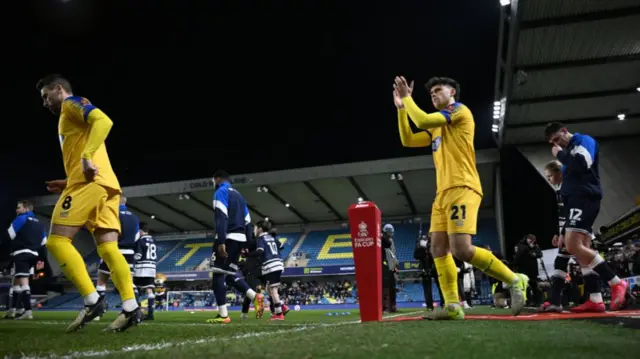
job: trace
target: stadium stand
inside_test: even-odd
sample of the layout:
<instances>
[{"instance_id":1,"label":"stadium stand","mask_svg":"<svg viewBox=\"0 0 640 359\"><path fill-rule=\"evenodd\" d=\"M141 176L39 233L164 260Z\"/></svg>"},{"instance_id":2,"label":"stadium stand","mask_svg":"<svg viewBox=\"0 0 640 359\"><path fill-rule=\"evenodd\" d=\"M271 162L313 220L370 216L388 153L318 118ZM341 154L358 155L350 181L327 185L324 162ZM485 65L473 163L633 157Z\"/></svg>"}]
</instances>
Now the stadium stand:
<instances>
[{"instance_id":1,"label":"stadium stand","mask_svg":"<svg viewBox=\"0 0 640 359\"><path fill-rule=\"evenodd\" d=\"M202 238L200 239L161 241L157 241L158 255L159 260L157 270L162 273L189 271L193 270L211 256L212 240L210 239ZM292 249L301 237L301 233L286 233L278 236L278 239L286 239L286 241L282 255L284 259L289 255Z\"/></svg>"},{"instance_id":2,"label":"stadium stand","mask_svg":"<svg viewBox=\"0 0 640 359\"><path fill-rule=\"evenodd\" d=\"M286 233L278 235L278 240L285 240L284 246L281 253L281 258L286 261L291 252L298 242L302 236L302 233Z\"/></svg>"},{"instance_id":3,"label":"stadium stand","mask_svg":"<svg viewBox=\"0 0 640 359\"><path fill-rule=\"evenodd\" d=\"M316 231L309 232L302 246L298 249L298 253L304 253L309 260L307 266L353 265L353 255L350 238L350 235L346 229L338 230ZM400 262L413 260L413 253L419 232L419 226L414 224L401 224L399 225L394 225L395 231L394 237L397 257ZM479 229L478 234L474 239L474 244L483 246L488 245L495 249L500 249L496 229L495 221L491 220L481 220L479 223Z\"/></svg>"}]
</instances>

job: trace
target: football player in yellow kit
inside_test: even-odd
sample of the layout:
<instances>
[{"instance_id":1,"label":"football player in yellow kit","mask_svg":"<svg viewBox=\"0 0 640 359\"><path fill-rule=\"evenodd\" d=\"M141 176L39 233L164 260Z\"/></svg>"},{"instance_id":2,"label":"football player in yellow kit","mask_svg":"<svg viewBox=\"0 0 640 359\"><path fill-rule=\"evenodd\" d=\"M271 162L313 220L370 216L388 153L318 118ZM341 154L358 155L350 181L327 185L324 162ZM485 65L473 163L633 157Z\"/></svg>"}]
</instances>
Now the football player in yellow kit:
<instances>
[{"instance_id":1,"label":"football player in yellow kit","mask_svg":"<svg viewBox=\"0 0 640 359\"><path fill-rule=\"evenodd\" d=\"M398 111L398 124L402 144L406 147L427 147L431 145L436 172L437 192L432 207L430 231L432 240L431 248L445 302L445 308L434 312L425 319L464 319L464 313L460 304L457 281L457 270L453 256L476 267L488 275L504 283L511 289L512 314L518 316L525 304L528 279L525 275L514 273L490 252L485 249L472 245L472 235L476 234L477 219L483 193L476 165L474 142L475 123L471 111L463 104L457 101L460 91L459 84L453 79L441 77L431 78L425 86L430 93L432 102L438 112L428 113L421 110L412 99L413 83L409 85L404 77L396 77L394 85L394 102ZM409 118L421 132L414 133L408 123Z\"/></svg>"},{"instance_id":2,"label":"football player in yellow kit","mask_svg":"<svg viewBox=\"0 0 640 359\"><path fill-rule=\"evenodd\" d=\"M105 144L105 140L113 124L107 115L84 98L73 95L70 83L60 75L50 75L37 82L37 88L42 98L43 105L59 117L58 132L65 171L67 178L47 182L47 188L50 192L61 193L52 215L50 232L47 243L48 250L55 257L63 272L74 284L84 299L84 307L74 321L68 326L67 331L75 331L103 313L106 307L105 299L99 296L87 271L84 260L72 243L72 239L83 226L93 233L97 246L97 252L111 270L113 281L121 296L123 309L114 322L105 329L111 331L122 331L140 322L142 315L135 298L129 265L118 249L118 237L121 229L119 219L119 206L121 189L110 163Z\"/></svg>"}]
</instances>

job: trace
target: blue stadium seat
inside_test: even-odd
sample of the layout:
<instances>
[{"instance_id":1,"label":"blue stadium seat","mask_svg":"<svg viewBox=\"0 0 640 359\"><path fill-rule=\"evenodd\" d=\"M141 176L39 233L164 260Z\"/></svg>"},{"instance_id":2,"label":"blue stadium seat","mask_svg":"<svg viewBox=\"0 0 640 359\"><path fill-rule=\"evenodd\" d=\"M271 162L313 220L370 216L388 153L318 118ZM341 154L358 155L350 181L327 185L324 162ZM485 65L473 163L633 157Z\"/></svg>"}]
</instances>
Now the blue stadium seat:
<instances>
[{"instance_id":1,"label":"blue stadium seat","mask_svg":"<svg viewBox=\"0 0 640 359\"><path fill-rule=\"evenodd\" d=\"M309 260L307 266L351 265L353 265L353 255L350 235L348 230L340 229L342 230L314 231L309 233L298 252L306 253ZM413 253L415 246L415 242L420 228L416 225L394 225L396 231L394 242L396 247L396 251L399 261L409 261L413 260Z\"/></svg>"},{"instance_id":2,"label":"blue stadium seat","mask_svg":"<svg viewBox=\"0 0 640 359\"><path fill-rule=\"evenodd\" d=\"M286 260L292 250L298 242L302 235L301 233L283 233L285 234L280 234L277 236L277 240L286 239L283 250L280 254L282 259Z\"/></svg>"},{"instance_id":3,"label":"blue stadium seat","mask_svg":"<svg viewBox=\"0 0 640 359\"><path fill-rule=\"evenodd\" d=\"M339 229L341 230L315 231L309 232L305 240L299 250L300 253L305 253L309 259L307 266L352 265L353 263L353 255L349 230Z\"/></svg>"},{"instance_id":4,"label":"blue stadium seat","mask_svg":"<svg viewBox=\"0 0 640 359\"><path fill-rule=\"evenodd\" d=\"M169 250L177 245L179 246L164 260L158 263L157 271L161 273L186 271L190 271L207 257L211 255L212 241L209 239L193 239L181 242L182 241L172 241L173 245L168 244L165 248L170 246ZM168 243L170 242L159 241L158 244L163 243Z\"/></svg>"}]
</instances>

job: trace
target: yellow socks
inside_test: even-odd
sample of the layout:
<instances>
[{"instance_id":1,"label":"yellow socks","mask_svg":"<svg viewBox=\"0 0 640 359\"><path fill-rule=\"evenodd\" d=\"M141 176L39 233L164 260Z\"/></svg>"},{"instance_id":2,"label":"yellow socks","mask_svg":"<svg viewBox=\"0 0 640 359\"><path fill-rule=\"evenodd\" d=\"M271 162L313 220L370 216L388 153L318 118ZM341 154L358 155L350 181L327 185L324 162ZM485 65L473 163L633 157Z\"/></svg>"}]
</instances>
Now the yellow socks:
<instances>
[{"instance_id":1,"label":"yellow socks","mask_svg":"<svg viewBox=\"0 0 640 359\"><path fill-rule=\"evenodd\" d=\"M515 282L517 277L514 272L509 269L505 264L489 251L480 247L476 247L474 256L470 259L470 264L479 269L486 274L504 283L511 284Z\"/></svg>"},{"instance_id":2,"label":"yellow socks","mask_svg":"<svg viewBox=\"0 0 640 359\"><path fill-rule=\"evenodd\" d=\"M85 262L80 254L73 245L71 239L61 236L52 234L48 238L46 246L49 251L59 263L61 269L67 278L73 282L80 294L84 297L96 292L94 285L87 271Z\"/></svg>"},{"instance_id":3,"label":"yellow socks","mask_svg":"<svg viewBox=\"0 0 640 359\"><path fill-rule=\"evenodd\" d=\"M98 245L97 250L99 255L107 265L111 273L111 278L119 292L123 303L127 300L133 299L135 303L135 297L129 265L123 255L120 253L117 242L105 242Z\"/></svg>"},{"instance_id":4,"label":"yellow socks","mask_svg":"<svg viewBox=\"0 0 640 359\"><path fill-rule=\"evenodd\" d=\"M437 270L440 287L446 304L460 304L458 289L458 279L457 268L451 253L450 253L442 257L434 258L435 265Z\"/></svg>"}]
</instances>

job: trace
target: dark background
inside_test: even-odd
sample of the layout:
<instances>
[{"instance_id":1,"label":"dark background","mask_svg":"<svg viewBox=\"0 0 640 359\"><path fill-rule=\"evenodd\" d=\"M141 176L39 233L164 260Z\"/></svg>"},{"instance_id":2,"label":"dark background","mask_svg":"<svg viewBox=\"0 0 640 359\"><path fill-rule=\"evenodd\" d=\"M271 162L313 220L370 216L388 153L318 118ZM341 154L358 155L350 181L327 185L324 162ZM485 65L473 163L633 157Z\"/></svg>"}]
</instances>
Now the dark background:
<instances>
[{"instance_id":1,"label":"dark background","mask_svg":"<svg viewBox=\"0 0 640 359\"><path fill-rule=\"evenodd\" d=\"M476 122L476 149L496 147L490 133L500 4L497 0L300 2L270 2L260 5L226 1L118 1L36 0L13 3L16 8L5 15L20 21L3 23L6 39L4 102L1 187L2 223L11 220L17 197L45 194L43 181L64 177L57 133L57 118L42 107L34 83L46 73L61 73L71 81L75 94L88 98L111 117L115 124L107 142L112 164L123 186L206 177L221 167L234 174L425 154L428 149L403 149L398 138L396 115L391 96L393 77L400 74L416 81L415 99L426 111L432 108L423 84L432 76L454 77L461 85L461 100L473 110ZM518 154L506 151L502 156L504 169L529 166L529 176L520 171L505 171L505 212L509 239L540 230L541 197L553 196L538 174Z\"/></svg>"}]
</instances>

